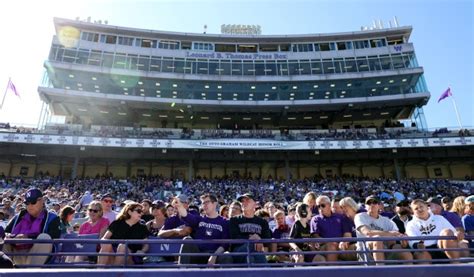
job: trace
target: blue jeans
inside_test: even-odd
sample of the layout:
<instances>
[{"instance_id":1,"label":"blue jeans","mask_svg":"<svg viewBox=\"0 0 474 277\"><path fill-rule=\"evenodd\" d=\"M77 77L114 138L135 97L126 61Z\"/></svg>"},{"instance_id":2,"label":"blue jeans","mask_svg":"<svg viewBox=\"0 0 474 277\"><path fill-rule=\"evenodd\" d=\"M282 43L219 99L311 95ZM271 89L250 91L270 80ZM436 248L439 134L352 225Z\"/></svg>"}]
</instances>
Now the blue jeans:
<instances>
[{"instance_id":1,"label":"blue jeans","mask_svg":"<svg viewBox=\"0 0 474 277\"><path fill-rule=\"evenodd\" d=\"M248 252L252 253L256 253L255 249L254 244L243 244L241 245L236 247L232 252L243 252L247 253ZM268 263L264 254L261 255L252 255L248 256L249 260L248 262L251 263ZM233 259L234 263L246 263L247 261L247 256L233 256ZM248 247L250 247L250 251L248 251Z\"/></svg>"}]
</instances>

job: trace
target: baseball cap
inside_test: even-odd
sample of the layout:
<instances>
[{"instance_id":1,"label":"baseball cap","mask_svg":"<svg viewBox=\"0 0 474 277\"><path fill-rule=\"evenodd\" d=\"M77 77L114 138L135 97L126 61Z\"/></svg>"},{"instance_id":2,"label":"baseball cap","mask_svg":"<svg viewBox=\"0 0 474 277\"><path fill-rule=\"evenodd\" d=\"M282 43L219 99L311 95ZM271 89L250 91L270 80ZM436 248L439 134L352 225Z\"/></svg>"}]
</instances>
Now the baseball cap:
<instances>
[{"instance_id":1,"label":"baseball cap","mask_svg":"<svg viewBox=\"0 0 474 277\"><path fill-rule=\"evenodd\" d=\"M184 194L180 194L178 197L178 199L179 199L181 203L188 203L189 201L188 197Z\"/></svg>"},{"instance_id":2,"label":"baseball cap","mask_svg":"<svg viewBox=\"0 0 474 277\"><path fill-rule=\"evenodd\" d=\"M165 202L161 200L157 200L153 201L151 206L154 208L162 208L166 206Z\"/></svg>"},{"instance_id":3,"label":"baseball cap","mask_svg":"<svg viewBox=\"0 0 474 277\"><path fill-rule=\"evenodd\" d=\"M245 198L249 198L255 201L255 199L253 195L254 194L249 193L246 193L242 195L237 198L237 201L242 202L243 199Z\"/></svg>"},{"instance_id":4,"label":"baseball cap","mask_svg":"<svg viewBox=\"0 0 474 277\"><path fill-rule=\"evenodd\" d=\"M441 206L442 204L441 199L438 197L430 197L426 202L429 204L436 204Z\"/></svg>"},{"instance_id":5,"label":"baseball cap","mask_svg":"<svg viewBox=\"0 0 474 277\"><path fill-rule=\"evenodd\" d=\"M474 195L471 195L466 198L465 199L464 203L467 204L474 203Z\"/></svg>"},{"instance_id":6,"label":"baseball cap","mask_svg":"<svg viewBox=\"0 0 474 277\"><path fill-rule=\"evenodd\" d=\"M107 194L102 195L100 199L100 200L104 200L105 198L109 198L114 199L114 198L111 194L107 193Z\"/></svg>"},{"instance_id":7,"label":"baseball cap","mask_svg":"<svg viewBox=\"0 0 474 277\"><path fill-rule=\"evenodd\" d=\"M365 200L365 204L368 204L372 202L381 203L380 199L374 195L372 195L368 196Z\"/></svg>"},{"instance_id":8,"label":"baseball cap","mask_svg":"<svg viewBox=\"0 0 474 277\"><path fill-rule=\"evenodd\" d=\"M38 189L36 188L31 188L33 189L29 189L25 194L25 204L36 203L37 199L43 197L43 193Z\"/></svg>"}]
</instances>

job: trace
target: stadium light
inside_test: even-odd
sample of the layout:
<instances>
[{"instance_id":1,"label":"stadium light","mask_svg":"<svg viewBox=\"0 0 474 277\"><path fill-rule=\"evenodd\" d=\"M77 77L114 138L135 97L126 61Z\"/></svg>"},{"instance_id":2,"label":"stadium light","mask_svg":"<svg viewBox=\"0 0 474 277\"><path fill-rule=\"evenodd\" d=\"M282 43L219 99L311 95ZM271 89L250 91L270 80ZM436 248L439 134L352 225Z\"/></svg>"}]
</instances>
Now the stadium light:
<instances>
[{"instance_id":1,"label":"stadium light","mask_svg":"<svg viewBox=\"0 0 474 277\"><path fill-rule=\"evenodd\" d=\"M174 102L172 104L171 102L171 107L173 107L177 104Z\"/></svg>"}]
</instances>

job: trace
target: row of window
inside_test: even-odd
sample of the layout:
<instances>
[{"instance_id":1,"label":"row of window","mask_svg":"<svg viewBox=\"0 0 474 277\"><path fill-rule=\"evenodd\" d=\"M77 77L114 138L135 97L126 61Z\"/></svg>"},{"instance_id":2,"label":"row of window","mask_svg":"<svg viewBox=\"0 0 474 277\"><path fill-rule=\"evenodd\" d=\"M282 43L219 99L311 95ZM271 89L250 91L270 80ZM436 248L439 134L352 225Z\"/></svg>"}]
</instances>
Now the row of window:
<instances>
[{"instance_id":1,"label":"row of window","mask_svg":"<svg viewBox=\"0 0 474 277\"><path fill-rule=\"evenodd\" d=\"M83 49L69 48L53 45L48 60L98 66L111 68L137 70L152 72L183 73L188 74L252 76L277 76L331 74L401 69L419 67L414 52L409 53L371 56L309 60L223 60L180 58L148 56Z\"/></svg>"},{"instance_id":2,"label":"row of window","mask_svg":"<svg viewBox=\"0 0 474 277\"><path fill-rule=\"evenodd\" d=\"M389 38L391 39L382 38L378 38L363 40L313 43L276 44L225 44L202 42L176 41L139 38L102 34L87 32L83 31L81 34L81 39L87 41L140 47L179 50L177 49L186 50L208 51L223 52L228 52L232 53L237 52L251 53L264 52L286 52L290 51L297 52L308 52L329 51L357 49L384 47L388 45L392 45L404 43L403 37Z\"/></svg>"}]
</instances>

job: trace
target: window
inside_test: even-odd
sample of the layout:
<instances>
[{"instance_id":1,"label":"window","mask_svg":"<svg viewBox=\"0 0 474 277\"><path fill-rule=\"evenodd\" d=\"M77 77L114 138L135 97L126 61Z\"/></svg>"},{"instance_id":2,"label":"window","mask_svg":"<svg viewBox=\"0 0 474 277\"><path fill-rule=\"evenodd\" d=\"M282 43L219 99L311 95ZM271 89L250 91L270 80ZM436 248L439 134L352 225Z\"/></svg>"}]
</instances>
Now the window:
<instances>
[{"instance_id":1,"label":"window","mask_svg":"<svg viewBox=\"0 0 474 277\"><path fill-rule=\"evenodd\" d=\"M319 43L319 47L320 51L328 51L332 50L330 48L330 44L328 43Z\"/></svg>"},{"instance_id":2,"label":"window","mask_svg":"<svg viewBox=\"0 0 474 277\"><path fill-rule=\"evenodd\" d=\"M345 42L337 42L337 49L340 50L345 50L347 49L346 44Z\"/></svg>"},{"instance_id":3,"label":"window","mask_svg":"<svg viewBox=\"0 0 474 277\"><path fill-rule=\"evenodd\" d=\"M278 45L276 44L260 44L259 47L259 51L262 52L278 52Z\"/></svg>"},{"instance_id":4,"label":"window","mask_svg":"<svg viewBox=\"0 0 474 277\"><path fill-rule=\"evenodd\" d=\"M182 41L181 44L181 49L184 50L190 50L192 46L192 42L186 41Z\"/></svg>"},{"instance_id":5,"label":"window","mask_svg":"<svg viewBox=\"0 0 474 277\"><path fill-rule=\"evenodd\" d=\"M163 49L167 49L174 50L179 49L179 43L178 41L174 41L160 40L158 44L158 48Z\"/></svg>"},{"instance_id":6,"label":"window","mask_svg":"<svg viewBox=\"0 0 474 277\"><path fill-rule=\"evenodd\" d=\"M89 41L94 42L98 42L99 40L99 34L97 33L86 32L82 32L81 36L81 40Z\"/></svg>"},{"instance_id":7,"label":"window","mask_svg":"<svg viewBox=\"0 0 474 277\"><path fill-rule=\"evenodd\" d=\"M369 48L369 44L367 40L363 40L359 41L356 41L352 42L354 43L354 48L356 49L360 49Z\"/></svg>"},{"instance_id":8,"label":"window","mask_svg":"<svg viewBox=\"0 0 474 277\"><path fill-rule=\"evenodd\" d=\"M102 35L104 34L100 35L100 41L101 43L112 44L116 44L117 42L117 36L109 35Z\"/></svg>"},{"instance_id":9,"label":"window","mask_svg":"<svg viewBox=\"0 0 474 277\"><path fill-rule=\"evenodd\" d=\"M290 44L280 44L280 51L285 52L291 51L290 50Z\"/></svg>"},{"instance_id":10,"label":"window","mask_svg":"<svg viewBox=\"0 0 474 277\"><path fill-rule=\"evenodd\" d=\"M215 51L218 52L228 52L232 53L236 52L236 45L232 44L215 44Z\"/></svg>"},{"instance_id":11,"label":"window","mask_svg":"<svg viewBox=\"0 0 474 277\"><path fill-rule=\"evenodd\" d=\"M238 47L237 50L238 52L249 53L256 53L258 48L257 45L251 44L241 44L236 46Z\"/></svg>"},{"instance_id":12,"label":"window","mask_svg":"<svg viewBox=\"0 0 474 277\"><path fill-rule=\"evenodd\" d=\"M118 44L120 45L133 46L134 38L132 37L118 37Z\"/></svg>"},{"instance_id":13,"label":"window","mask_svg":"<svg viewBox=\"0 0 474 277\"><path fill-rule=\"evenodd\" d=\"M386 42L385 39L372 39L371 41L370 39L370 44L372 48L381 47L382 47L386 46Z\"/></svg>"},{"instance_id":14,"label":"window","mask_svg":"<svg viewBox=\"0 0 474 277\"><path fill-rule=\"evenodd\" d=\"M213 51L214 49L213 44L209 43L195 42L193 42L193 50L198 50L209 51Z\"/></svg>"},{"instance_id":15,"label":"window","mask_svg":"<svg viewBox=\"0 0 474 277\"><path fill-rule=\"evenodd\" d=\"M144 39L136 39L139 40L138 45L138 46L146 48L156 48L157 42L156 40Z\"/></svg>"}]
</instances>

